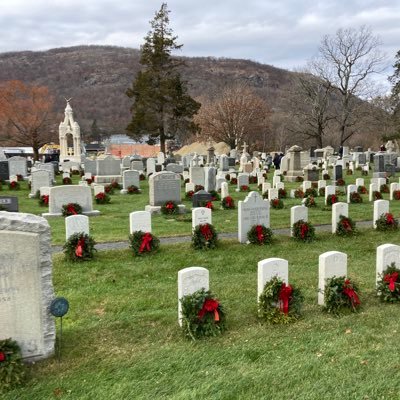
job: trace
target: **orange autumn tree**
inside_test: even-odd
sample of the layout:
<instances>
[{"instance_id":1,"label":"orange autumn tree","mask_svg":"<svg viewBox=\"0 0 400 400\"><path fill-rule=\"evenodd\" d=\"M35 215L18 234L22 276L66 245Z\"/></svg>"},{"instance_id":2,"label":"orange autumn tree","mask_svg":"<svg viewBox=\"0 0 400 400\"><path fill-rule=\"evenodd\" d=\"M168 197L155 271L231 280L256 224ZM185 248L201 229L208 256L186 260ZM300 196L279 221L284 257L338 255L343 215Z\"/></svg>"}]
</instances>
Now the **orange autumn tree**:
<instances>
[{"instance_id":1,"label":"orange autumn tree","mask_svg":"<svg viewBox=\"0 0 400 400\"><path fill-rule=\"evenodd\" d=\"M39 156L39 149L54 137L54 124L55 120L53 112L53 97L51 96L47 87L28 84L18 80L0 82L0 142L4 144L11 145L29 146L33 148L34 155L34 159L37 160Z\"/></svg>"}]
</instances>

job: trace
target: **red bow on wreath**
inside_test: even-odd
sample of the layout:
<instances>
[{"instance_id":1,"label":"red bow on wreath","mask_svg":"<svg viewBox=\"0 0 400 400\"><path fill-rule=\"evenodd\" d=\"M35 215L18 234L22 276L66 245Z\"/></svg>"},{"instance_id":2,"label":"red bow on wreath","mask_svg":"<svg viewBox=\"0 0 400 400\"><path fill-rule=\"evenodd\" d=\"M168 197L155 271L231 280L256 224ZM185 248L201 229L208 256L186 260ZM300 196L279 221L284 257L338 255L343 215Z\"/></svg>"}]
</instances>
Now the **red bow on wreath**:
<instances>
[{"instance_id":1,"label":"red bow on wreath","mask_svg":"<svg viewBox=\"0 0 400 400\"><path fill-rule=\"evenodd\" d=\"M227 207L231 208L233 204L233 199L229 196L228 195L225 199L226 205Z\"/></svg>"},{"instance_id":2,"label":"red bow on wreath","mask_svg":"<svg viewBox=\"0 0 400 400\"><path fill-rule=\"evenodd\" d=\"M85 244L85 241L82 237L80 240L79 238L77 245L75 249L75 255L80 258L83 256L83 248Z\"/></svg>"},{"instance_id":3,"label":"red bow on wreath","mask_svg":"<svg viewBox=\"0 0 400 400\"><path fill-rule=\"evenodd\" d=\"M49 195L44 195L42 196L43 202L45 205L48 205L49 201Z\"/></svg>"},{"instance_id":4,"label":"red bow on wreath","mask_svg":"<svg viewBox=\"0 0 400 400\"><path fill-rule=\"evenodd\" d=\"M198 316L199 319L202 319L206 313L211 312L215 313L214 314L214 321L218 322L220 320L218 311L219 303L217 300L211 299L206 299L204 303L203 304L202 309L199 311Z\"/></svg>"},{"instance_id":5,"label":"red bow on wreath","mask_svg":"<svg viewBox=\"0 0 400 400\"><path fill-rule=\"evenodd\" d=\"M342 221L342 225L345 230L347 231L351 231L351 226L348 220L349 219L343 219Z\"/></svg>"},{"instance_id":6,"label":"red bow on wreath","mask_svg":"<svg viewBox=\"0 0 400 400\"><path fill-rule=\"evenodd\" d=\"M291 286L284 283L283 283L280 290L278 297L280 305L280 309L283 313L287 315L289 311L289 301L293 290Z\"/></svg>"},{"instance_id":7,"label":"red bow on wreath","mask_svg":"<svg viewBox=\"0 0 400 400\"><path fill-rule=\"evenodd\" d=\"M308 226L305 224L301 224L300 228L300 232L301 238L303 238L304 239L308 232Z\"/></svg>"},{"instance_id":8,"label":"red bow on wreath","mask_svg":"<svg viewBox=\"0 0 400 400\"><path fill-rule=\"evenodd\" d=\"M351 286L351 284L349 280L347 278L345 281L345 284L343 288L343 294L344 294L350 299L352 307L355 308L356 306L361 304L358 296L354 289Z\"/></svg>"},{"instance_id":9,"label":"red bow on wreath","mask_svg":"<svg viewBox=\"0 0 400 400\"><path fill-rule=\"evenodd\" d=\"M205 224L201 226L200 229L201 234L202 234L206 241L208 241L213 238L213 234L210 228L209 224Z\"/></svg>"},{"instance_id":10,"label":"red bow on wreath","mask_svg":"<svg viewBox=\"0 0 400 400\"><path fill-rule=\"evenodd\" d=\"M73 214L73 215L77 215L77 213L74 206L71 204L70 203L67 207L67 212Z\"/></svg>"},{"instance_id":11,"label":"red bow on wreath","mask_svg":"<svg viewBox=\"0 0 400 400\"><path fill-rule=\"evenodd\" d=\"M139 249L139 253L143 253L141 252L146 251L150 252L151 250L151 242L153 239L151 233L145 233L142 237L142 241Z\"/></svg>"},{"instance_id":12,"label":"red bow on wreath","mask_svg":"<svg viewBox=\"0 0 400 400\"><path fill-rule=\"evenodd\" d=\"M0 362L4 362L6 360L6 356L4 352L0 352Z\"/></svg>"},{"instance_id":13,"label":"red bow on wreath","mask_svg":"<svg viewBox=\"0 0 400 400\"><path fill-rule=\"evenodd\" d=\"M396 291L395 290L395 284L398 278L399 273L395 272L394 273L388 274L385 275L384 280L384 281L389 283L389 290L392 292Z\"/></svg>"},{"instance_id":14,"label":"red bow on wreath","mask_svg":"<svg viewBox=\"0 0 400 400\"><path fill-rule=\"evenodd\" d=\"M387 213L386 216L387 224L391 225L394 224L394 219L392 214L391 213Z\"/></svg>"},{"instance_id":15,"label":"red bow on wreath","mask_svg":"<svg viewBox=\"0 0 400 400\"><path fill-rule=\"evenodd\" d=\"M257 225L255 229L256 230L257 238L258 242L261 243L264 241L263 227L261 225Z\"/></svg>"},{"instance_id":16,"label":"red bow on wreath","mask_svg":"<svg viewBox=\"0 0 400 400\"><path fill-rule=\"evenodd\" d=\"M205 206L206 208L213 209L213 206L212 201L208 201L210 202L207 202Z\"/></svg>"},{"instance_id":17,"label":"red bow on wreath","mask_svg":"<svg viewBox=\"0 0 400 400\"><path fill-rule=\"evenodd\" d=\"M174 205L171 203L167 203L166 205L166 209L170 209L169 210L174 208Z\"/></svg>"}]
</instances>

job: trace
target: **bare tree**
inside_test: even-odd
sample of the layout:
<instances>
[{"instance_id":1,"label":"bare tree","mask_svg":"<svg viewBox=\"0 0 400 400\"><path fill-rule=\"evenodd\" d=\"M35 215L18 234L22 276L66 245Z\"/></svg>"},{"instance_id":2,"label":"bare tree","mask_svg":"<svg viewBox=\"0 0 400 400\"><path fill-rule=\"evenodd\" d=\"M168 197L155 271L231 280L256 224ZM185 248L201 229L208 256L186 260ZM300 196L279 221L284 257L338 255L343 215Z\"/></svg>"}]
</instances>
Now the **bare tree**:
<instances>
[{"instance_id":1,"label":"bare tree","mask_svg":"<svg viewBox=\"0 0 400 400\"><path fill-rule=\"evenodd\" d=\"M200 99L202 105L195 119L195 123L199 124L201 131L200 137L205 140L212 139L216 141L222 141L234 148L244 141L253 141L261 138L268 129L268 122L270 111L266 102L247 86L243 84L235 84L230 86L225 87L219 95L216 95L214 99Z\"/></svg>"},{"instance_id":2,"label":"bare tree","mask_svg":"<svg viewBox=\"0 0 400 400\"><path fill-rule=\"evenodd\" d=\"M335 35L326 35L322 40L319 50L319 55L312 63L314 69L319 77L329 85L335 88L337 99L335 103L340 134L340 144L342 145L353 135L357 132L356 125L360 116L359 112L363 109L360 98L366 99L370 97L370 76L381 71L385 56L379 50L381 43L379 37L373 35L369 27L363 26L358 28L339 29Z\"/></svg>"}]
</instances>

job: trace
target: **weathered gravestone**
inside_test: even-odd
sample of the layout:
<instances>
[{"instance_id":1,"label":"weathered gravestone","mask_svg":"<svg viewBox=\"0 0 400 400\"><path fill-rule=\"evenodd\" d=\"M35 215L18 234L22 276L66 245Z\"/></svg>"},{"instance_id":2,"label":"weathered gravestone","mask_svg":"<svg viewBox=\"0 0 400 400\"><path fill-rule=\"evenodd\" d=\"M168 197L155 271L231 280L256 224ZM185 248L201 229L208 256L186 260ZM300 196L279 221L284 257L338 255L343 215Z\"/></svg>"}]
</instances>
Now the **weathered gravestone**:
<instances>
[{"instance_id":1,"label":"weathered gravestone","mask_svg":"<svg viewBox=\"0 0 400 400\"><path fill-rule=\"evenodd\" d=\"M152 229L151 224L151 213L147 211L138 211L134 212L131 212L129 216L130 224L130 232L131 234L136 231L141 231L147 233L151 233Z\"/></svg>"},{"instance_id":2,"label":"weathered gravestone","mask_svg":"<svg viewBox=\"0 0 400 400\"><path fill-rule=\"evenodd\" d=\"M206 167L205 169L204 167L205 177L205 190L210 192L211 191L215 191L216 189L216 173L217 171L215 167Z\"/></svg>"},{"instance_id":3,"label":"weathered gravestone","mask_svg":"<svg viewBox=\"0 0 400 400\"><path fill-rule=\"evenodd\" d=\"M31 178L31 191L29 197L32 198L36 196L37 191L40 191L41 186L42 187L48 187L52 186L53 182L52 181L50 172L48 170L44 170L40 169L33 172L32 171Z\"/></svg>"},{"instance_id":4,"label":"weathered gravestone","mask_svg":"<svg viewBox=\"0 0 400 400\"><path fill-rule=\"evenodd\" d=\"M205 174L204 169L203 167L193 166L189 169L190 178L190 182L195 184L196 185L200 185L204 187L205 183Z\"/></svg>"},{"instance_id":5,"label":"weathered gravestone","mask_svg":"<svg viewBox=\"0 0 400 400\"><path fill-rule=\"evenodd\" d=\"M318 305L325 305L324 295L326 280L335 276L338 277L347 276L347 254L335 251L331 251L323 253L319 257L319 278Z\"/></svg>"},{"instance_id":6,"label":"weathered gravestone","mask_svg":"<svg viewBox=\"0 0 400 400\"><path fill-rule=\"evenodd\" d=\"M46 358L54 354L55 332L55 322L48 309L54 297L52 281L52 268L50 230L48 222L43 218L29 214L0 212L0 240L1 244L0 257L0 287L1 291L0 302L0 339L11 338L17 342L21 348L23 358L33 361Z\"/></svg>"},{"instance_id":7,"label":"weathered gravestone","mask_svg":"<svg viewBox=\"0 0 400 400\"><path fill-rule=\"evenodd\" d=\"M121 170L120 172L121 167L120 164L120 160L115 158L111 156L107 156L99 160L98 158L96 161L96 171L97 169L96 177L97 179L97 176L116 176L120 175Z\"/></svg>"},{"instance_id":8,"label":"weathered gravestone","mask_svg":"<svg viewBox=\"0 0 400 400\"><path fill-rule=\"evenodd\" d=\"M71 236L76 233L82 233L82 232L88 235L89 235L89 217L88 217L84 215L73 215L65 218L66 240L68 240L70 236Z\"/></svg>"},{"instance_id":9,"label":"weathered gravestone","mask_svg":"<svg viewBox=\"0 0 400 400\"><path fill-rule=\"evenodd\" d=\"M146 162L146 172L148 177L150 174L154 174L156 171L156 160L153 158L148 158Z\"/></svg>"},{"instance_id":10,"label":"weathered gravestone","mask_svg":"<svg viewBox=\"0 0 400 400\"><path fill-rule=\"evenodd\" d=\"M132 160L130 163L130 169L133 170L138 171L142 171L144 170L144 166L142 160Z\"/></svg>"},{"instance_id":11,"label":"weathered gravestone","mask_svg":"<svg viewBox=\"0 0 400 400\"><path fill-rule=\"evenodd\" d=\"M212 200L212 198L211 194L204 190L201 190L193 194L192 199L192 206L195 207L200 207L204 205L208 202Z\"/></svg>"},{"instance_id":12,"label":"weathered gravestone","mask_svg":"<svg viewBox=\"0 0 400 400\"><path fill-rule=\"evenodd\" d=\"M207 224L212 224L212 213L211 209L204 207L199 207L192 209L192 229L194 230L198 225Z\"/></svg>"},{"instance_id":13,"label":"weathered gravestone","mask_svg":"<svg viewBox=\"0 0 400 400\"><path fill-rule=\"evenodd\" d=\"M79 204L82 208L82 214L90 216L95 216L100 215L100 211L93 210L92 201L92 195L91 188L87 186L68 185L53 187L50 189L49 200L49 212L41 215L46 217L57 216L62 216L62 206L71 203L75 203Z\"/></svg>"},{"instance_id":14,"label":"weathered gravestone","mask_svg":"<svg viewBox=\"0 0 400 400\"><path fill-rule=\"evenodd\" d=\"M8 161L0 161L0 181L5 181L9 179L9 168Z\"/></svg>"},{"instance_id":15,"label":"weathered gravestone","mask_svg":"<svg viewBox=\"0 0 400 400\"><path fill-rule=\"evenodd\" d=\"M244 186L249 186L249 174L245 173L239 173L238 177L237 178L237 186L236 191L239 192L241 187Z\"/></svg>"},{"instance_id":16,"label":"weathered gravestone","mask_svg":"<svg viewBox=\"0 0 400 400\"><path fill-rule=\"evenodd\" d=\"M175 163L171 163L166 166L166 171L174 172L177 173L182 174L184 169L183 165L180 165Z\"/></svg>"},{"instance_id":17,"label":"weathered gravestone","mask_svg":"<svg viewBox=\"0 0 400 400\"><path fill-rule=\"evenodd\" d=\"M182 309L180 299L185 296L192 294L198 290L202 289L209 290L209 271L202 267L194 267L196 266L187 268L178 271L178 322L182 327L182 315L181 311Z\"/></svg>"},{"instance_id":18,"label":"weathered gravestone","mask_svg":"<svg viewBox=\"0 0 400 400\"><path fill-rule=\"evenodd\" d=\"M97 175L97 165L96 160L86 159L85 158L84 165L84 169L85 173L89 173L93 176Z\"/></svg>"},{"instance_id":19,"label":"weathered gravestone","mask_svg":"<svg viewBox=\"0 0 400 400\"><path fill-rule=\"evenodd\" d=\"M263 291L265 284L273 278L277 277L287 284L289 283L288 276L288 261L280 258L268 258L258 262L258 285L257 296L258 300Z\"/></svg>"},{"instance_id":20,"label":"weathered gravestone","mask_svg":"<svg viewBox=\"0 0 400 400\"><path fill-rule=\"evenodd\" d=\"M18 197L10 196L0 196L0 211L17 212L19 211L18 202Z\"/></svg>"},{"instance_id":21,"label":"weathered gravestone","mask_svg":"<svg viewBox=\"0 0 400 400\"><path fill-rule=\"evenodd\" d=\"M239 201L238 206L238 239L240 243L247 243L247 234L253 225L263 225L269 229L270 223L270 206L269 202L264 200L258 193L253 191L249 193L246 197L244 201Z\"/></svg>"},{"instance_id":22,"label":"weathered gravestone","mask_svg":"<svg viewBox=\"0 0 400 400\"><path fill-rule=\"evenodd\" d=\"M153 174L149 179L149 201L151 206L159 206L163 205L168 201L172 201L176 203L181 203L181 180L179 175L172 172L164 171L157 173Z\"/></svg>"},{"instance_id":23,"label":"weathered gravestone","mask_svg":"<svg viewBox=\"0 0 400 400\"><path fill-rule=\"evenodd\" d=\"M127 170L123 171L123 189L119 193L124 194L128 193L128 188L131 186L136 186L139 190L140 186L140 175L139 171L135 170Z\"/></svg>"},{"instance_id":24,"label":"weathered gravestone","mask_svg":"<svg viewBox=\"0 0 400 400\"><path fill-rule=\"evenodd\" d=\"M8 159L9 167L9 174L12 175L21 175L24 177L26 177L28 173L27 168L27 161L25 157L15 156Z\"/></svg>"},{"instance_id":25,"label":"weathered gravestone","mask_svg":"<svg viewBox=\"0 0 400 400\"><path fill-rule=\"evenodd\" d=\"M373 156L374 168L373 178L384 178L385 176L385 154L381 153L378 153Z\"/></svg>"}]
</instances>

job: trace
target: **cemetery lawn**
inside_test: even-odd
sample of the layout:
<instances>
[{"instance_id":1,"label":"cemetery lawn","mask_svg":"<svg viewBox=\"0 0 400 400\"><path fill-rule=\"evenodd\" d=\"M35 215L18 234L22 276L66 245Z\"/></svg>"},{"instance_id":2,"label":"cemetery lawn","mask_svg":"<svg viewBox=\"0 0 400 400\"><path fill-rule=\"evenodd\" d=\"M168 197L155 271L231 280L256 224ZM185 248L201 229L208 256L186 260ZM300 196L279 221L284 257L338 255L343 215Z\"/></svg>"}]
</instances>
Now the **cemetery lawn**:
<instances>
[{"instance_id":1,"label":"cemetery lawn","mask_svg":"<svg viewBox=\"0 0 400 400\"><path fill-rule=\"evenodd\" d=\"M386 243L399 243L400 233L380 233L372 230L363 230L357 237L343 239L329 234L319 234L316 242L309 244L300 243L280 235L272 246L241 245L233 241L223 241L218 249L207 251L193 251L188 243L164 246L153 256L133 258L129 250L99 252L94 261L77 264L66 262L61 254L54 256L54 283L56 294L70 299L70 312L64 319L62 360L50 359L29 367L29 379L25 387L7 393L4 400L61 399L115 400L126 399L270 399L318 400L323 399L400 399L400 326L400 305L381 304L374 294L376 246ZM210 287L226 308L228 331L220 337L193 342L183 337L177 323L177 271L188 266L203 266L210 270ZM257 262L267 257L280 257L289 260L289 281L302 289L305 296L304 318L295 324L274 326L261 324L257 318ZM318 256L331 249L348 253L348 274L360 285L362 308L360 312L338 318L325 314L317 304Z\"/></svg>"},{"instance_id":2,"label":"cemetery lawn","mask_svg":"<svg viewBox=\"0 0 400 400\"><path fill-rule=\"evenodd\" d=\"M102 212L100 216L90 218L90 230L91 234L97 242L106 242L127 241L129 233L129 212L143 210L149 201L148 186L148 181L140 181L142 193L138 195L121 195L118 190L111 197L111 204L99 205L94 203L93 208ZM168 217L161 215L153 215L152 220L153 233L158 237L177 236L186 236L191 235L191 202L185 199L184 189L182 185L182 203L186 205L187 214ZM213 223L218 232L224 232L228 233L237 232L238 227L237 214L237 208L233 210L222 210L220 201L214 201L215 210L212 215ZM10 191L4 184L0 196L15 195L19 197L19 211L40 215L47 211L47 207L40 207L37 199L29 199L27 182L21 182L21 191ZM285 209L279 210L271 209L270 218L272 229L283 228L289 228L290 222L290 207L301 204L301 199L283 199L285 205ZM331 207L324 207L324 197L316 197L317 208L309 208L309 220L313 225L331 224ZM354 221L372 220L373 214L373 203L368 201L368 195L362 195L363 204L349 204L349 215ZM63 217L47 218L52 229L52 243L60 245L65 243L65 229ZM247 194L235 192L236 185L229 185L230 194L234 199L236 208L239 200L244 200ZM397 218L400 214L400 201L390 201L390 210ZM347 184L354 184L356 178L362 177L358 171L354 176L343 176ZM300 187L301 183L285 183L285 187L289 197L290 190ZM79 182L79 176L73 175L72 180L75 185ZM251 184L249 189L257 191L257 184ZM346 195L341 195L338 200L346 202ZM364 177L368 189L370 177ZM389 200L389 194L383 194L383 199ZM57 183L61 184L61 177L57 175ZM399 178L392 178L390 182L397 182ZM270 173L268 182L272 182L272 173Z\"/></svg>"}]
</instances>

